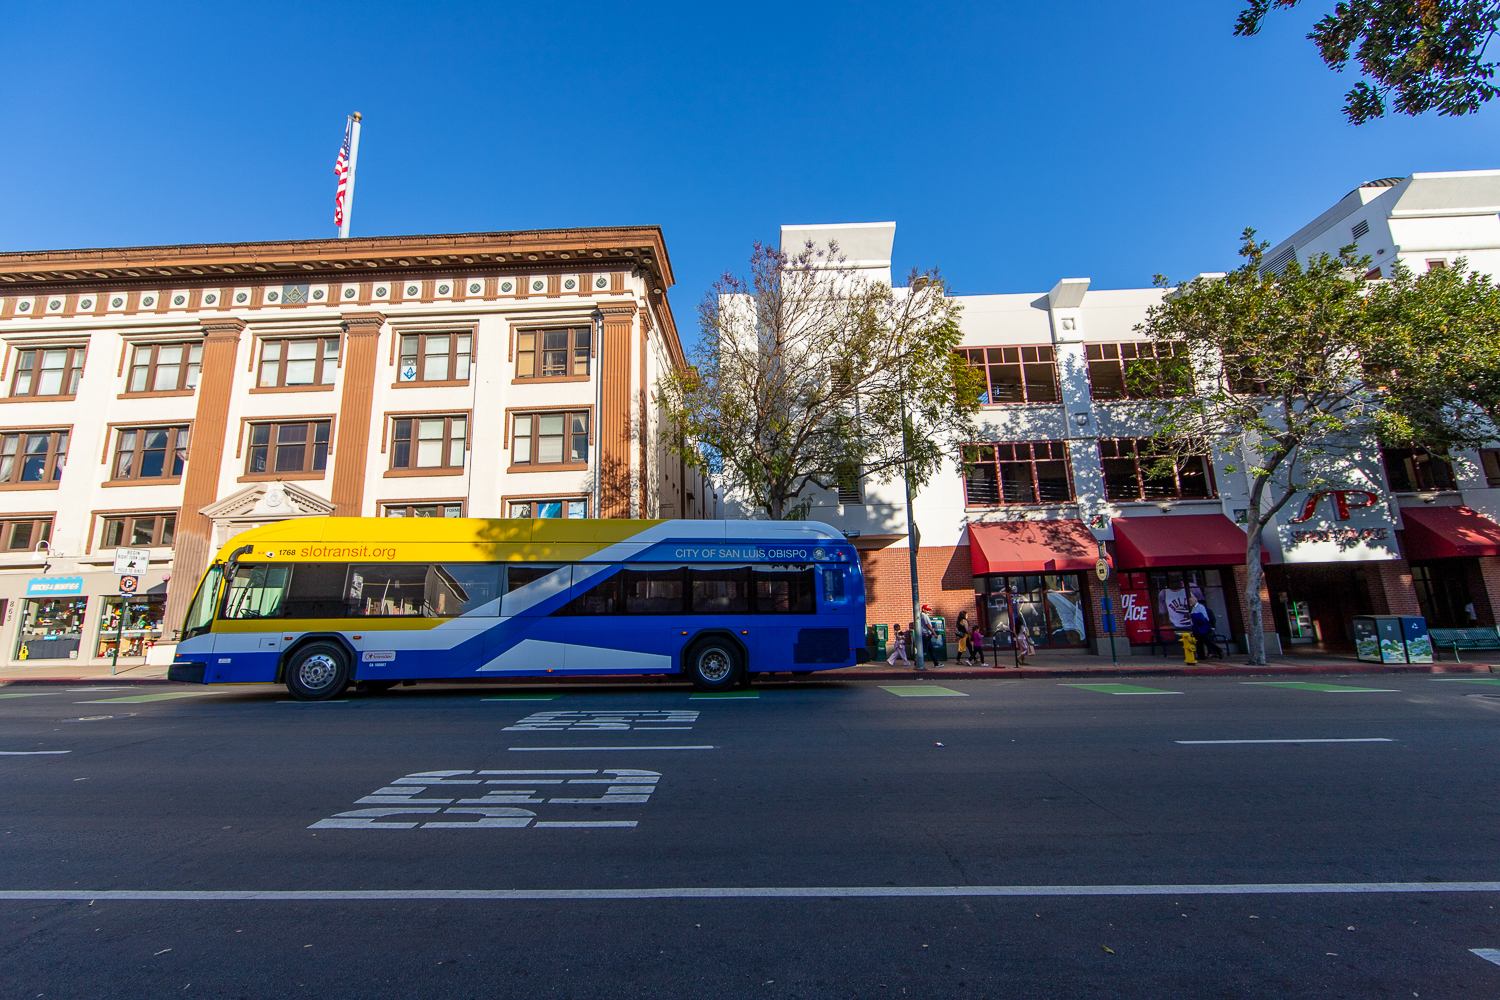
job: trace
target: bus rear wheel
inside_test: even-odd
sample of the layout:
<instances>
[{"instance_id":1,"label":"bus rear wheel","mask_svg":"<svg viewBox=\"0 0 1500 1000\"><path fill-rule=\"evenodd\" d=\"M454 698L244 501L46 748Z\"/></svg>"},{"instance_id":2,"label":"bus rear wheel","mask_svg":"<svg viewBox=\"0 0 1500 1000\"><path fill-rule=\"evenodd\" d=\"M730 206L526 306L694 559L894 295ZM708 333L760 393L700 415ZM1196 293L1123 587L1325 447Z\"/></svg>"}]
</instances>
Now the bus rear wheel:
<instances>
[{"instance_id":1,"label":"bus rear wheel","mask_svg":"<svg viewBox=\"0 0 1500 1000\"><path fill-rule=\"evenodd\" d=\"M696 689L704 692L727 691L735 687L744 671L739 650L733 642L724 638L710 637L693 645L685 655L685 670Z\"/></svg>"},{"instance_id":2,"label":"bus rear wheel","mask_svg":"<svg viewBox=\"0 0 1500 1000\"><path fill-rule=\"evenodd\" d=\"M285 675L285 684L293 698L302 701L315 701L331 699L343 691L349 683L349 662L344 650L333 643L315 642L299 649L288 662Z\"/></svg>"}]
</instances>

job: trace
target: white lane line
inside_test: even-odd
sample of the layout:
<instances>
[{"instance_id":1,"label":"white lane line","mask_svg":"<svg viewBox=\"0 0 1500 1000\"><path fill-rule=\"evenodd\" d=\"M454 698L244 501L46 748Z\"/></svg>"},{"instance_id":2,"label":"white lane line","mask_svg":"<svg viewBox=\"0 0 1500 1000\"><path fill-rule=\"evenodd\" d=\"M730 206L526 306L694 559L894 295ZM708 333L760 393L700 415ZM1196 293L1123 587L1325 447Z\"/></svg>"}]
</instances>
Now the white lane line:
<instances>
[{"instance_id":1,"label":"white lane line","mask_svg":"<svg viewBox=\"0 0 1500 1000\"><path fill-rule=\"evenodd\" d=\"M1470 952L1485 960L1500 966L1500 949L1486 948L1472 948Z\"/></svg>"},{"instance_id":2,"label":"white lane line","mask_svg":"<svg viewBox=\"0 0 1500 1000\"><path fill-rule=\"evenodd\" d=\"M1403 882L1120 885L955 886L730 887L526 889L265 890L0 890L0 900L41 901L342 901L381 900L619 900L690 898L789 898L1052 897L1123 896L1464 893L1500 892L1500 882Z\"/></svg>"},{"instance_id":3,"label":"white lane line","mask_svg":"<svg viewBox=\"0 0 1500 1000\"><path fill-rule=\"evenodd\" d=\"M1175 743L1185 745L1217 745L1240 744L1291 744L1314 743L1348 743L1395 742L1389 738L1316 738L1314 739L1247 739L1225 740L1176 740Z\"/></svg>"},{"instance_id":4,"label":"white lane line","mask_svg":"<svg viewBox=\"0 0 1500 1000\"><path fill-rule=\"evenodd\" d=\"M532 825L537 828L633 828L637 826L637 821L537 821Z\"/></svg>"},{"instance_id":5,"label":"white lane line","mask_svg":"<svg viewBox=\"0 0 1500 1000\"><path fill-rule=\"evenodd\" d=\"M711 745L663 745L661 746L576 746L554 747L508 747L509 751L545 751L549 752L570 751L604 751L627 750L701 750L716 749Z\"/></svg>"},{"instance_id":6,"label":"white lane line","mask_svg":"<svg viewBox=\"0 0 1500 1000\"><path fill-rule=\"evenodd\" d=\"M0 751L0 756L42 755L54 755L70 753L70 750L54 750L52 751Z\"/></svg>"}]
</instances>

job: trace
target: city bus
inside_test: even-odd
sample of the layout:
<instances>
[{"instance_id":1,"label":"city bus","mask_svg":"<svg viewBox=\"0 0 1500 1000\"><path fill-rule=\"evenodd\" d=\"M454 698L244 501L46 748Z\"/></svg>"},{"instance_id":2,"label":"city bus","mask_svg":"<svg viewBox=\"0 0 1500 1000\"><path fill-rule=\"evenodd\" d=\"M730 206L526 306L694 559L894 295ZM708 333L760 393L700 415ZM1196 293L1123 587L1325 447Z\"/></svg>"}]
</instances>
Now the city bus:
<instances>
[{"instance_id":1,"label":"city bus","mask_svg":"<svg viewBox=\"0 0 1500 1000\"><path fill-rule=\"evenodd\" d=\"M856 550L838 530L817 522L319 517L287 520L243 531L223 546L203 576L187 613L168 678L206 684L282 682L299 701L332 699L352 683L372 692L415 681L577 675L682 674L702 691L722 691L747 683L756 672L827 670L865 660L865 588Z\"/></svg>"}]
</instances>

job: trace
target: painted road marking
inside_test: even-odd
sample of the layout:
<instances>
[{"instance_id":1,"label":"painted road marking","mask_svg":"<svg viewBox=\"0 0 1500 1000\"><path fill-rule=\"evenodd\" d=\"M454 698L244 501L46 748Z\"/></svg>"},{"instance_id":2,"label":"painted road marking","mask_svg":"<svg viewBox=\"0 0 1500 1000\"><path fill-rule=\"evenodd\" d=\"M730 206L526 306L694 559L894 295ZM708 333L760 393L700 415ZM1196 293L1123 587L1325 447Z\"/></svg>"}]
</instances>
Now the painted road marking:
<instances>
[{"instance_id":1,"label":"painted road marking","mask_svg":"<svg viewBox=\"0 0 1500 1000\"><path fill-rule=\"evenodd\" d=\"M509 747L508 751L525 752L598 751L635 750L703 750L716 749L714 745L659 745L657 746L589 746L537 747Z\"/></svg>"},{"instance_id":2,"label":"painted road marking","mask_svg":"<svg viewBox=\"0 0 1500 1000\"><path fill-rule=\"evenodd\" d=\"M1242 684L1260 686L1271 686L1289 689L1315 691L1329 693L1401 693L1396 689L1380 689L1314 682L1292 681L1280 681L1278 682L1241 682Z\"/></svg>"},{"instance_id":3,"label":"painted road marking","mask_svg":"<svg viewBox=\"0 0 1500 1000\"><path fill-rule=\"evenodd\" d=\"M305 701L294 699L282 699L277 701L278 704L311 705L339 704L348 703L349 699L331 699L319 701Z\"/></svg>"},{"instance_id":4,"label":"painted road marking","mask_svg":"<svg viewBox=\"0 0 1500 1000\"><path fill-rule=\"evenodd\" d=\"M730 692L703 692L690 695L689 700L734 700L747 699L751 700L758 699L761 695L756 691L734 691Z\"/></svg>"},{"instance_id":5,"label":"painted road marking","mask_svg":"<svg viewBox=\"0 0 1500 1000\"><path fill-rule=\"evenodd\" d=\"M1485 960L1500 966L1500 949L1486 948L1471 948L1470 952Z\"/></svg>"},{"instance_id":6,"label":"painted road marking","mask_svg":"<svg viewBox=\"0 0 1500 1000\"><path fill-rule=\"evenodd\" d=\"M1258 884L961 886L721 887L525 889L261 890L82 890L76 889L0 890L0 900L41 901L385 901L414 900L614 900L724 898L809 898L852 897L871 898L1162 896L1457 893L1500 893L1500 882L1367 882L1363 883L1272 883Z\"/></svg>"},{"instance_id":7,"label":"painted road marking","mask_svg":"<svg viewBox=\"0 0 1500 1000\"><path fill-rule=\"evenodd\" d=\"M672 725L671 728L691 729L691 724L696 722L700 713L695 710L674 709L649 711L552 711L536 712L513 725L505 727L505 731L556 731L575 730L598 731L628 731L640 723L665 725L685 723L689 725Z\"/></svg>"},{"instance_id":8,"label":"painted road marking","mask_svg":"<svg viewBox=\"0 0 1500 1000\"><path fill-rule=\"evenodd\" d=\"M1180 695L1184 692L1163 690L1121 683L1066 683L1059 685L1079 688L1100 693L1116 695Z\"/></svg>"},{"instance_id":9,"label":"painted road marking","mask_svg":"<svg viewBox=\"0 0 1500 1000\"><path fill-rule=\"evenodd\" d=\"M341 812L312 824L308 829L383 829L387 830L432 829L516 829L531 826L557 828L634 828L639 821L607 820L536 820L538 805L587 805L595 808L647 804L661 776L659 772L635 769L579 770L555 769L500 769L496 770L443 770L408 774L355 801L354 805L367 807ZM422 795L433 788L442 797ZM435 816L425 821L413 820L412 816ZM448 816L479 817L450 820Z\"/></svg>"},{"instance_id":10,"label":"painted road marking","mask_svg":"<svg viewBox=\"0 0 1500 1000\"><path fill-rule=\"evenodd\" d=\"M522 701L547 701L554 700L559 696L554 694L515 694L483 698L482 701L489 702Z\"/></svg>"},{"instance_id":11,"label":"painted road marking","mask_svg":"<svg viewBox=\"0 0 1500 1000\"><path fill-rule=\"evenodd\" d=\"M42 755L56 755L70 753L70 750L53 750L51 751L0 751L0 756Z\"/></svg>"},{"instance_id":12,"label":"painted road marking","mask_svg":"<svg viewBox=\"0 0 1500 1000\"><path fill-rule=\"evenodd\" d=\"M1451 678L1432 678L1438 682L1453 682L1492 685L1500 685L1500 678L1494 677L1455 677Z\"/></svg>"},{"instance_id":13,"label":"painted road marking","mask_svg":"<svg viewBox=\"0 0 1500 1000\"><path fill-rule=\"evenodd\" d=\"M134 704L211 695L222 693L217 691L177 691L151 694L142 694L103 699L75 702L75 704Z\"/></svg>"},{"instance_id":14,"label":"painted road marking","mask_svg":"<svg viewBox=\"0 0 1500 1000\"><path fill-rule=\"evenodd\" d=\"M1316 738L1314 739L1249 739L1227 740L1178 740L1173 742L1184 745L1217 745L1240 744L1290 744L1313 743L1350 743L1395 742L1388 738Z\"/></svg>"},{"instance_id":15,"label":"painted road marking","mask_svg":"<svg viewBox=\"0 0 1500 1000\"><path fill-rule=\"evenodd\" d=\"M15 693L0 693L0 699L23 698L28 697L41 696L56 693L54 692L26 692L24 693L19 692Z\"/></svg>"},{"instance_id":16,"label":"painted road marking","mask_svg":"<svg viewBox=\"0 0 1500 1000\"><path fill-rule=\"evenodd\" d=\"M937 685L927 685L879 685L880 688L899 697L968 697L966 693Z\"/></svg>"}]
</instances>

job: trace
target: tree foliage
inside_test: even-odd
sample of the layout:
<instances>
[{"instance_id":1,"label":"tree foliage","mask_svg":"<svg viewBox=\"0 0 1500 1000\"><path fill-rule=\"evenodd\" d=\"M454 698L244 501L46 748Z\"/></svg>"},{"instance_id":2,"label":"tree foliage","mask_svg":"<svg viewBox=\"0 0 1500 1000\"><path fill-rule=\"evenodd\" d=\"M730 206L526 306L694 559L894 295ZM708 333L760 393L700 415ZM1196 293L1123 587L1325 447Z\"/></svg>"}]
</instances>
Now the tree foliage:
<instances>
[{"instance_id":1,"label":"tree foliage","mask_svg":"<svg viewBox=\"0 0 1500 1000\"><path fill-rule=\"evenodd\" d=\"M1353 57L1365 77L1347 92L1344 111L1350 122L1357 125L1386 115L1388 99L1394 111L1414 116L1434 109L1441 115L1473 114L1498 91L1491 83L1496 64L1484 61L1486 47L1500 26L1500 0L1343 0L1317 22L1308 38L1316 44L1324 63L1341 73ZM1250 0L1235 24L1235 35L1255 35L1271 9L1297 7L1303 0Z\"/></svg>"},{"instance_id":2,"label":"tree foliage","mask_svg":"<svg viewBox=\"0 0 1500 1000\"><path fill-rule=\"evenodd\" d=\"M960 341L958 308L937 272L913 273L905 290L863 279L845 265L836 245L822 249L810 242L793 254L755 244L748 280L725 273L699 307L702 336L693 369L664 378L659 396L668 418L681 432L672 448L686 460L718 478L728 494L775 520L806 515L808 487L832 489L866 478L887 482L904 472L915 487L926 482L961 439L971 435L980 389L978 376L954 352Z\"/></svg>"}]
</instances>

